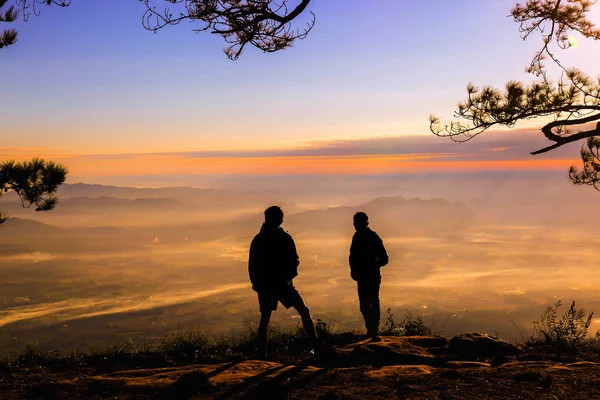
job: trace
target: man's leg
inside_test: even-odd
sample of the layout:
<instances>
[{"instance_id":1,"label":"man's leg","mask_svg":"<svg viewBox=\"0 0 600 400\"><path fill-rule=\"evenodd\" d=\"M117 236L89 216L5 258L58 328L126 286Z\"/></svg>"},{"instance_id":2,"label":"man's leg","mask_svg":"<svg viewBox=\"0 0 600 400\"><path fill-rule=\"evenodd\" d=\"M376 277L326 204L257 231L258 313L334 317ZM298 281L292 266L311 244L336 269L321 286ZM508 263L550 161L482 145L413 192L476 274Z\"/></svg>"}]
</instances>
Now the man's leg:
<instances>
[{"instance_id":1,"label":"man's leg","mask_svg":"<svg viewBox=\"0 0 600 400\"><path fill-rule=\"evenodd\" d=\"M257 345L258 351L260 355L266 355L267 343L268 323L269 323L272 311L270 310L261 310L261 317L258 329L257 336Z\"/></svg>"},{"instance_id":2,"label":"man's leg","mask_svg":"<svg viewBox=\"0 0 600 400\"><path fill-rule=\"evenodd\" d=\"M306 305L300 296L293 306L298 313L301 317L304 329L307 335L316 343L318 339L317 336L313 320L312 319L309 308Z\"/></svg>"},{"instance_id":3,"label":"man's leg","mask_svg":"<svg viewBox=\"0 0 600 400\"><path fill-rule=\"evenodd\" d=\"M358 289L361 312L363 316L367 333L371 337L377 337L379 328L380 316L379 288L380 284L379 280L369 279L358 281Z\"/></svg>"},{"instance_id":4,"label":"man's leg","mask_svg":"<svg viewBox=\"0 0 600 400\"><path fill-rule=\"evenodd\" d=\"M358 293L360 310L364 320L367 331L369 331L370 325L370 313L371 305L369 293L368 286L367 282L363 280L357 282Z\"/></svg>"},{"instance_id":5,"label":"man's leg","mask_svg":"<svg viewBox=\"0 0 600 400\"><path fill-rule=\"evenodd\" d=\"M370 312L372 337L377 337L379 332L380 316L380 301L379 299L380 281L376 280L371 283L370 288L371 309Z\"/></svg>"}]
</instances>

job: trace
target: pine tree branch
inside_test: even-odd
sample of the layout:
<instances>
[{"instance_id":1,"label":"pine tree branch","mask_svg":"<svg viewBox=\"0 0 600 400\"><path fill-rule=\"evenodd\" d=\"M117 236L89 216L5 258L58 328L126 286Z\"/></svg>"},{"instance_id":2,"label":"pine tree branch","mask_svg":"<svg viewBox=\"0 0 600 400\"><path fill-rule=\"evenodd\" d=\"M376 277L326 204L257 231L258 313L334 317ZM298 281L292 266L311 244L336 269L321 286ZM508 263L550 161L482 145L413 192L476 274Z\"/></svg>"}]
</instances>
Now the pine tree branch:
<instances>
[{"instance_id":1,"label":"pine tree branch","mask_svg":"<svg viewBox=\"0 0 600 400\"><path fill-rule=\"evenodd\" d=\"M175 5L180 5L183 9L177 13L168 8L161 12L151 5L152 0L141 0L147 8L141 21L145 29L155 32L169 25L176 25L185 20L202 23L203 27L193 29L197 33L205 31L222 36L228 45L224 50L227 56L232 60L238 59L246 45L251 45L265 52L275 52L292 46L296 39L304 39L314 27L315 21L315 15L311 11L312 18L304 29L292 30L292 24L307 8L312 0L302 0L290 10L288 6L289 0L164 0Z\"/></svg>"},{"instance_id":2,"label":"pine tree branch","mask_svg":"<svg viewBox=\"0 0 600 400\"><path fill-rule=\"evenodd\" d=\"M579 133L564 137L558 136L553 133L548 134L546 137L556 142L555 144L530 153L531 155L535 155L544 153L553 150L566 144L581 140L592 137L600 136L600 123L598 123L595 129L579 132ZM588 122L600 119L600 114L595 115L595 116L587 118ZM563 125L571 125L566 122L575 122L575 124L579 124L584 122L576 121L556 121L561 123ZM550 127L551 123L543 127L541 131L548 131L553 127Z\"/></svg>"}]
</instances>

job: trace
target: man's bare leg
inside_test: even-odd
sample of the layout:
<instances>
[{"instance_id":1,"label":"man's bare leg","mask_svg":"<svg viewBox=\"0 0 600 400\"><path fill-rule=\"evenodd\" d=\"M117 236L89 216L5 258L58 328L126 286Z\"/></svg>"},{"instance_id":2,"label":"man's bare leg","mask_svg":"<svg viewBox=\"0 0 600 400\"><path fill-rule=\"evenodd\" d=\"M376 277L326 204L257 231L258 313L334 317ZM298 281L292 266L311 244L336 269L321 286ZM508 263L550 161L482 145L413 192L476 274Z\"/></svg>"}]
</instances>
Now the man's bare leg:
<instances>
[{"instance_id":1,"label":"man's bare leg","mask_svg":"<svg viewBox=\"0 0 600 400\"><path fill-rule=\"evenodd\" d=\"M269 310L267 311L261 311L261 317L258 329L257 336L257 345L258 351L261 356L265 356L267 348L267 342L268 326L272 312Z\"/></svg>"},{"instance_id":2,"label":"man's bare leg","mask_svg":"<svg viewBox=\"0 0 600 400\"><path fill-rule=\"evenodd\" d=\"M304 330L309 337L314 343L315 346L318 341L317 334L315 328L314 323L311 316L310 311L304 302L301 301L293 306L299 314L302 320Z\"/></svg>"}]
</instances>

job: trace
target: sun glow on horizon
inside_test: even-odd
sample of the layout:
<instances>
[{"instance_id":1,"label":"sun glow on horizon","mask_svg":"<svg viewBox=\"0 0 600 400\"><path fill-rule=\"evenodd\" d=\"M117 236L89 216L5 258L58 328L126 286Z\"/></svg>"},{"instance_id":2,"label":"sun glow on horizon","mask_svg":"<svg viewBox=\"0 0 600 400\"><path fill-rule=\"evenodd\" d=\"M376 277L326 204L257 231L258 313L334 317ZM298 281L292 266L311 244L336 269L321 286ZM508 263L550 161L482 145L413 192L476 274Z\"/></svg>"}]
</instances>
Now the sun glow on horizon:
<instances>
[{"instance_id":1,"label":"sun glow on horizon","mask_svg":"<svg viewBox=\"0 0 600 400\"><path fill-rule=\"evenodd\" d=\"M55 155L48 158L68 166L70 174L92 176L110 176L190 174L274 175L287 174L312 174L369 175L397 173L422 173L472 171L523 170L560 170L581 162L576 159L541 159L537 158L517 160L481 160L465 159L459 154L443 154L372 155L348 156L222 157L190 157L174 154L106 156L61 156ZM492 150L500 154L497 148Z\"/></svg>"}]
</instances>

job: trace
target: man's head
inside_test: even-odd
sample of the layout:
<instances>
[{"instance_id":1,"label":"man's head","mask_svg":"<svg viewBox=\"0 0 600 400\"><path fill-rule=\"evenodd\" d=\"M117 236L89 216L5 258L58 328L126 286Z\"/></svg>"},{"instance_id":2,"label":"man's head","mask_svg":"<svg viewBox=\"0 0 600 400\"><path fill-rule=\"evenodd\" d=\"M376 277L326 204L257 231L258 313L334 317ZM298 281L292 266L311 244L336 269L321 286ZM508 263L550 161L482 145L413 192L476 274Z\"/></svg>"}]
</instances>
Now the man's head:
<instances>
[{"instance_id":1,"label":"man's head","mask_svg":"<svg viewBox=\"0 0 600 400\"><path fill-rule=\"evenodd\" d=\"M367 214L363 212L358 212L354 215L353 220L353 224L356 230L362 230L366 229L369 223Z\"/></svg>"},{"instance_id":2,"label":"man's head","mask_svg":"<svg viewBox=\"0 0 600 400\"><path fill-rule=\"evenodd\" d=\"M268 208L264 211L265 219L265 223L271 225L275 226L279 226L283 223L283 219L284 215L282 209L278 206L275 206L275 205Z\"/></svg>"}]
</instances>

